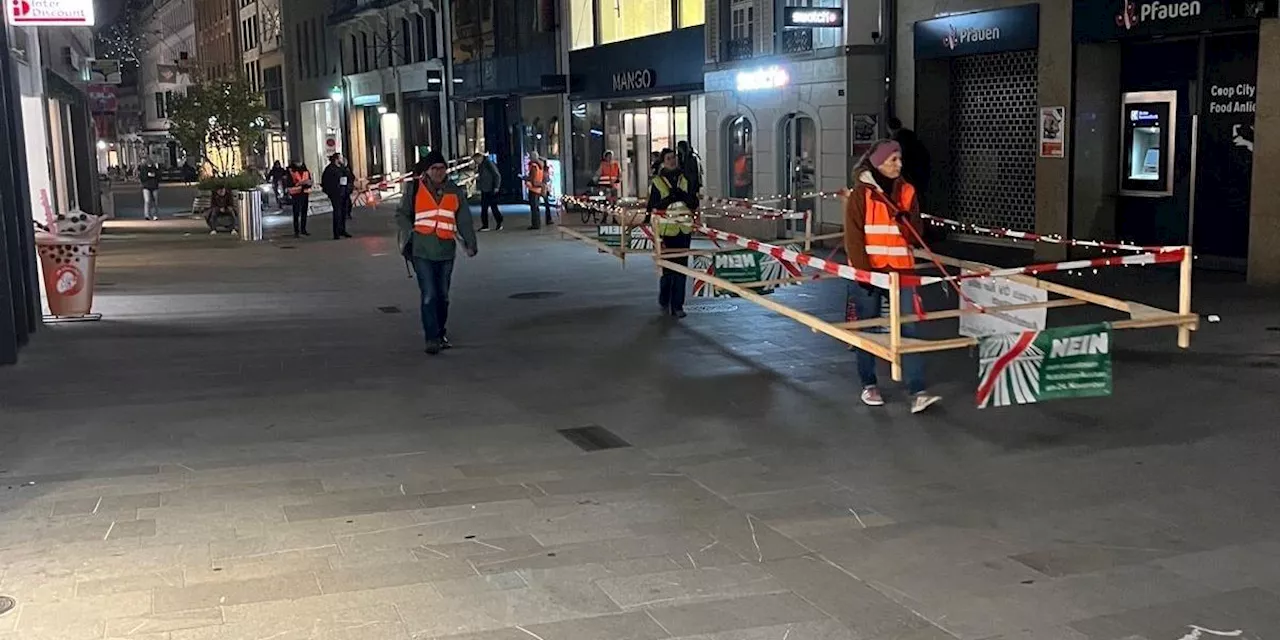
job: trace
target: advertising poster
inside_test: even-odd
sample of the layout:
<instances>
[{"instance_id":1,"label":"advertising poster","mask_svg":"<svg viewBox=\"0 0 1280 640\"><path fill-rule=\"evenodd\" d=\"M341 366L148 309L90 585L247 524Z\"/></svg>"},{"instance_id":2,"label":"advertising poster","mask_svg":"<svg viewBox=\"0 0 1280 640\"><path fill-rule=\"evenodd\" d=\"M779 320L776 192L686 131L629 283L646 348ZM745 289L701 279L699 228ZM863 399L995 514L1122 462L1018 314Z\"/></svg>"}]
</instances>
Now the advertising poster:
<instances>
[{"instance_id":1,"label":"advertising poster","mask_svg":"<svg viewBox=\"0 0 1280 640\"><path fill-rule=\"evenodd\" d=\"M1208 37L1205 42L1205 67L1197 155L1197 208L1194 223L1194 242L1197 252L1214 256L1242 258L1247 255L1252 180L1258 51L1257 38L1249 35Z\"/></svg>"},{"instance_id":2,"label":"advertising poster","mask_svg":"<svg viewBox=\"0 0 1280 640\"><path fill-rule=\"evenodd\" d=\"M1039 148L1039 156L1046 158L1065 158L1065 106L1040 107Z\"/></svg>"},{"instance_id":3,"label":"advertising poster","mask_svg":"<svg viewBox=\"0 0 1280 640\"><path fill-rule=\"evenodd\" d=\"M979 384L975 400L979 408L1027 404L1059 399L1108 396L1112 394L1111 328L1105 323L990 336L979 340Z\"/></svg>"}]
</instances>

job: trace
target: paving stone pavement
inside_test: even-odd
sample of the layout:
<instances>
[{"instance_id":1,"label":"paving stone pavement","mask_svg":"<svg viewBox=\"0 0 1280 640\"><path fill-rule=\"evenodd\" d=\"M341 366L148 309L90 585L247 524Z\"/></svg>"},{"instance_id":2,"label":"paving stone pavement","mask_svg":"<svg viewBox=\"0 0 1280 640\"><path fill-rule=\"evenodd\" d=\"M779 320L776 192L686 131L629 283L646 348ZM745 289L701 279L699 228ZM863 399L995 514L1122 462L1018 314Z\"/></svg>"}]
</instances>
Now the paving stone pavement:
<instances>
[{"instance_id":1,"label":"paving stone pavement","mask_svg":"<svg viewBox=\"0 0 1280 640\"><path fill-rule=\"evenodd\" d=\"M620 263L547 232L484 233L479 257L456 267L451 334L458 348L432 359L421 353L415 290L396 254L388 211L361 210L350 241L276 239L256 245L162 229L107 237L99 266L101 323L47 327L17 367L0 370L0 588L20 604L0 619L0 640L944 640L1186 640L1239 630L1245 640L1273 637L1280 629L1280 533L1274 400L1280 381L1271 365L1273 303L1235 301L1231 284L1202 286L1197 300L1226 318L1199 331L1192 353L1176 354L1171 331L1121 335L1115 397L982 412L972 408L975 363L962 351L931 359L935 388L947 397L937 411L912 418L895 387L891 406L873 411L858 405L851 354L833 342L739 300L733 312L692 314L678 325L655 314L653 270L644 257ZM844 303L838 282L776 293L789 302L837 318ZM632 446L585 453L556 432L589 425L604 426ZM1167 281L1154 272L1141 289L1159 298ZM538 291L560 294L538 300L510 297ZM1096 317L1073 310L1066 322Z\"/></svg>"}]
</instances>

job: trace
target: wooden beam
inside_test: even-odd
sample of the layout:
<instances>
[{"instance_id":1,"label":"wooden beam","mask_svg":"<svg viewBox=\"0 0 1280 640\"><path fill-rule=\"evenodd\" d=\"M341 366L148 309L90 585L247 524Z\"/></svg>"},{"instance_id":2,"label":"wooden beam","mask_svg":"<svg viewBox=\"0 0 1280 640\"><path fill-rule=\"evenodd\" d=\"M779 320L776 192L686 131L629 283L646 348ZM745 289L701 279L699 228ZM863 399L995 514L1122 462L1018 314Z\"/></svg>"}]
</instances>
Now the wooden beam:
<instances>
[{"instance_id":1,"label":"wooden beam","mask_svg":"<svg viewBox=\"0 0 1280 640\"><path fill-rule=\"evenodd\" d=\"M916 314L907 315L902 317L902 323L939 320L999 311L1010 311L1037 308L1054 308L1086 305L1086 301L1067 298L1042 302L1026 303L988 307L981 311L972 308L944 310L929 312L922 318ZM837 323L838 327L855 330L888 325L888 318L875 318L866 320Z\"/></svg>"}]
</instances>

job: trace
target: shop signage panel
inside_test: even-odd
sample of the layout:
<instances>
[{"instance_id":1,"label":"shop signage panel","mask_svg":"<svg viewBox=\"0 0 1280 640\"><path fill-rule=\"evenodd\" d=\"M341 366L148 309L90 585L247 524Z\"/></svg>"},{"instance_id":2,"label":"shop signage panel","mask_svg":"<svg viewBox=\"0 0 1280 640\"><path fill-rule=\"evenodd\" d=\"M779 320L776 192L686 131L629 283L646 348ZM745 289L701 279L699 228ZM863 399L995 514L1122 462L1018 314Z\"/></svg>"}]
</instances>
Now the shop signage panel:
<instances>
[{"instance_id":1,"label":"shop signage panel","mask_svg":"<svg viewBox=\"0 0 1280 640\"><path fill-rule=\"evenodd\" d=\"M1073 28L1076 41L1101 41L1133 37L1143 37L1199 33L1209 31L1257 27L1261 18L1276 16L1277 0L1073 0Z\"/></svg>"},{"instance_id":2,"label":"shop signage panel","mask_svg":"<svg viewBox=\"0 0 1280 640\"><path fill-rule=\"evenodd\" d=\"M22 27L41 26L95 26L94 0L10 0L7 13L9 24Z\"/></svg>"},{"instance_id":3,"label":"shop signage panel","mask_svg":"<svg viewBox=\"0 0 1280 640\"><path fill-rule=\"evenodd\" d=\"M843 27L844 8L805 7L784 7L784 27L820 28Z\"/></svg>"},{"instance_id":4,"label":"shop signage panel","mask_svg":"<svg viewBox=\"0 0 1280 640\"><path fill-rule=\"evenodd\" d=\"M654 69L632 69L615 72L612 76L612 83L614 92L628 92L651 89L655 86L657 75Z\"/></svg>"},{"instance_id":5,"label":"shop signage panel","mask_svg":"<svg viewBox=\"0 0 1280 640\"><path fill-rule=\"evenodd\" d=\"M1026 404L1061 399L1110 396L1112 391L1111 327L1105 323L989 336L979 339L979 383L976 399L979 408Z\"/></svg>"},{"instance_id":6,"label":"shop signage panel","mask_svg":"<svg viewBox=\"0 0 1280 640\"><path fill-rule=\"evenodd\" d=\"M1258 39L1250 33L1206 38L1204 78L1198 124L1199 142L1196 151L1196 212L1193 237L1197 253L1221 257L1242 258L1247 257L1250 207L1253 182L1254 129L1257 93L1256 83L1258 52Z\"/></svg>"},{"instance_id":7,"label":"shop signage panel","mask_svg":"<svg viewBox=\"0 0 1280 640\"><path fill-rule=\"evenodd\" d=\"M920 59L950 58L969 55L994 53L1037 48L1039 43L1039 4L1028 4L1009 8L952 15L916 22L914 26L915 58Z\"/></svg>"},{"instance_id":8,"label":"shop signage panel","mask_svg":"<svg viewBox=\"0 0 1280 640\"><path fill-rule=\"evenodd\" d=\"M633 96L658 96L702 91L704 74L701 62L705 55L704 27L700 25L658 34L569 52L570 68L574 71L568 83L570 92L575 99L586 100L597 99L610 100Z\"/></svg>"}]
</instances>

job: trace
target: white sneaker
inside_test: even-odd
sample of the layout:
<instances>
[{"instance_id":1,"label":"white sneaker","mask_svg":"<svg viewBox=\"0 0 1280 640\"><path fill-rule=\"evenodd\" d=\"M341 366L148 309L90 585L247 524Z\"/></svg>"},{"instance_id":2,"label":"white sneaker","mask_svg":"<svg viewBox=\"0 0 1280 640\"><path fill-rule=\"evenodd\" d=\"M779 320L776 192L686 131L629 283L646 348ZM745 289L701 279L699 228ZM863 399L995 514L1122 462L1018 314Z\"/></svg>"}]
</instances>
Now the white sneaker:
<instances>
[{"instance_id":1,"label":"white sneaker","mask_svg":"<svg viewBox=\"0 0 1280 640\"><path fill-rule=\"evenodd\" d=\"M922 392L913 396L911 411L912 414L917 414L924 411L941 400L941 396L931 395Z\"/></svg>"},{"instance_id":2,"label":"white sneaker","mask_svg":"<svg viewBox=\"0 0 1280 640\"><path fill-rule=\"evenodd\" d=\"M216 235L218 234L217 230L211 230L210 233L210 235Z\"/></svg>"},{"instance_id":3,"label":"white sneaker","mask_svg":"<svg viewBox=\"0 0 1280 640\"><path fill-rule=\"evenodd\" d=\"M861 400L865 405L873 407L879 407L885 404L883 399L877 387L867 387L862 390L860 397Z\"/></svg>"}]
</instances>

